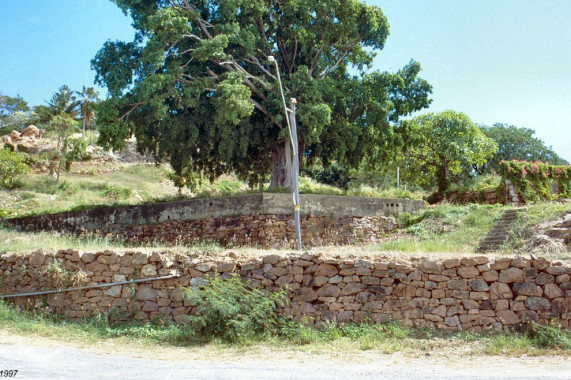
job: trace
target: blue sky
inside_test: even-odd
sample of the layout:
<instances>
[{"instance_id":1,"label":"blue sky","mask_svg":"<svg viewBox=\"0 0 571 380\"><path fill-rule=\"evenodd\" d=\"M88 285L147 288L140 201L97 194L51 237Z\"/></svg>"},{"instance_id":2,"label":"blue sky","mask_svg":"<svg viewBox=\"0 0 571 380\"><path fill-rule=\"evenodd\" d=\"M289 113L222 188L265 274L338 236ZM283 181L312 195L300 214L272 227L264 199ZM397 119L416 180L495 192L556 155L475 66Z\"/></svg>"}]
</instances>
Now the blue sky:
<instances>
[{"instance_id":1,"label":"blue sky","mask_svg":"<svg viewBox=\"0 0 571 380\"><path fill-rule=\"evenodd\" d=\"M571 21L571 1L567 0L367 0L367 4L380 5L388 18L392 30L385 48L375 59L375 69L396 71L414 57L424 67L420 75L433 85L433 102L428 112L436 112L451 109L466 113L474 122L490 125L499 122L534 129L537 135L563 157L571 162ZM24 1L0 0L0 92L12 96L19 94L32 105L41 104L64 83L79 91L83 85L93 85L94 74L90 68L90 61L107 39L131 40L133 35L129 19L109 0L30 0Z\"/></svg>"}]
</instances>

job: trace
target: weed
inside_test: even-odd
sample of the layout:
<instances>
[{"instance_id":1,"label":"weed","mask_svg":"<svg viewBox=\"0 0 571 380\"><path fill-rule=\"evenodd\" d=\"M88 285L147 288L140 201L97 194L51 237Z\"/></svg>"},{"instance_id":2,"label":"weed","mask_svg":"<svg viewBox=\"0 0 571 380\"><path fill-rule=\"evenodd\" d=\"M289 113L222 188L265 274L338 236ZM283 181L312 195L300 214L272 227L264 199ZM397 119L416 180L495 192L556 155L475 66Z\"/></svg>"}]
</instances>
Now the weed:
<instances>
[{"instance_id":1,"label":"weed","mask_svg":"<svg viewBox=\"0 0 571 380\"><path fill-rule=\"evenodd\" d=\"M190 325L202 336L209 340L219 338L231 342L244 341L257 335L271 332L279 324L276 309L285 306L287 299L286 290L266 293L259 289L251 286L242 278L235 276L225 279L217 275L207 280L205 284L188 290L185 295L195 307L197 314L189 317Z\"/></svg>"}]
</instances>

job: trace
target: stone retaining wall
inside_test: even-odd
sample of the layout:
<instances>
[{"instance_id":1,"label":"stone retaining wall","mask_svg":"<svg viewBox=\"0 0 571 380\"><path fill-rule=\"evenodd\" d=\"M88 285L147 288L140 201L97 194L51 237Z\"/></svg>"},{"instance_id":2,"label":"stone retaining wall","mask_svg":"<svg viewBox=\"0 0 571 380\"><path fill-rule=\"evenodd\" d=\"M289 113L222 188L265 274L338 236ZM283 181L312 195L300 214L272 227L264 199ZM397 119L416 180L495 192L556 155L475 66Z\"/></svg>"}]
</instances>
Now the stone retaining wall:
<instances>
[{"instance_id":1,"label":"stone retaining wall","mask_svg":"<svg viewBox=\"0 0 571 380\"><path fill-rule=\"evenodd\" d=\"M260 193L230 197L212 198L132 206L107 207L90 210L7 219L3 223L25 231L57 231L75 234L102 237L134 243L164 242L169 243L187 243L197 241L212 241L225 245L254 245L265 247L293 246L295 239L292 214L293 208L291 194ZM424 207L424 202L418 200L351 197L319 195L301 195L302 238L305 246L355 243L377 241L384 233L395 229L395 219L389 216L405 212L413 213Z\"/></svg>"},{"instance_id":2,"label":"stone retaining wall","mask_svg":"<svg viewBox=\"0 0 571 380\"><path fill-rule=\"evenodd\" d=\"M543 324L555 319L568 329L571 318L571 268L560 263L552 263L543 258L532 260L521 257L492 257L480 256L440 261L417 259L406 262L396 262L392 259L380 257L371 260L350 258L330 258L314 253L269 255L253 259L239 259L232 251L225 257L208 258L195 255L152 252L82 252L67 250L53 254L37 252L26 255L0 255L0 272L2 276L2 294L11 294L82 285L89 285L176 274L176 278L39 296L8 299L23 308L36 308L66 315L72 318L84 318L99 313L107 314L113 320L125 321L158 318L182 322L194 309L184 298L182 288L200 285L216 272L225 276L236 273L251 279L258 286L272 291L288 285L291 304L282 311L299 321L306 320L311 324L335 321L342 323L366 321L383 322L395 320L410 326L478 332L535 321Z\"/></svg>"}]
</instances>

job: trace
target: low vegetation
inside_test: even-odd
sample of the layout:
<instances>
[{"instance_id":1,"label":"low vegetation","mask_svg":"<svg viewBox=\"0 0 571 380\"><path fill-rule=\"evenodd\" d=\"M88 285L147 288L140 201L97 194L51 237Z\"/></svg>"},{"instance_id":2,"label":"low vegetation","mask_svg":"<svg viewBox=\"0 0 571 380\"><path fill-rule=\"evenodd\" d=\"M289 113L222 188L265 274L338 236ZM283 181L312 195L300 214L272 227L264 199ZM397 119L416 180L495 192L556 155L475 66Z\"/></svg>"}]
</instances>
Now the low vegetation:
<instances>
[{"instance_id":1,"label":"low vegetation","mask_svg":"<svg viewBox=\"0 0 571 380\"><path fill-rule=\"evenodd\" d=\"M423 329L413 330L394 322L383 324L351 324L340 326L334 323L311 327L280 316L276 310L286 302L285 292L278 292L264 296L261 292L237 277L226 279L218 277L189 291L189 298L196 304L199 315L191 317L188 324L176 325L157 319L147 324L113 324L103 315L78 322L73 322L60 316L30 313L16 309L5 302L0 302L0 327L14 333L93 343L105 339L119 339L127 344L134 340L150 345L201 346L205 344L228 345L238 348L243 346L270 343L279 350L303 350L308 348L321 351L334 348L338 350L376 350L383 353L403 352L408 355L415 355L461 344L469 347L472 353L503 355L571 354L571 332L555 325L547 326L532 324L525 334L506 333L487 335L473 335L465 332L448 334L439 331Z\"/></svg>"},{"instance_id":2,"label":"low vegetation","mask_svg":"<svg viewBox=\"0 0 571 380\"><path fill-rule=\"evenodd\" d=\"M417 252L433 253L438 252L453 252L458 253L475 252L479 241L473 237L484 236L504 211L504 207L493 205L482 205L474 204L462 206L445 204L437 206L433 206L421 211L416 215L404 214L399 217L400 230L386 242L380 244L373 249L382 251Z\"/></svg>"}]
</instances>

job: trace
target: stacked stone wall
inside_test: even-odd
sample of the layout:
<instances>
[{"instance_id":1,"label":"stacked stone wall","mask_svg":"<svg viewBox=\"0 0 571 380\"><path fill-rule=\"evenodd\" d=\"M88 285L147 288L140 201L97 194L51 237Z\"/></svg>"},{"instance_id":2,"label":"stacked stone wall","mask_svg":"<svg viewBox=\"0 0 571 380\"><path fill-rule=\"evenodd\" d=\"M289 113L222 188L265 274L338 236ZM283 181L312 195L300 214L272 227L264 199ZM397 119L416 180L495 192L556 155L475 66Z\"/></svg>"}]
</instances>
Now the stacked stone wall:
<instances>
[{"instance_id":1,"label":"stacked stone wall","mask_svg":"<svg viewBox=\"0 0 571 380\"><path fill-rule=\"evenodd\" d=\"M23 308L38 309L80 319L102 313L117 321L163 319L181 323L195 310L185 298L183 289L201 284L216 273L225 276L236 274L249 278L255 286L270 290L288 287L291 304L281 311L297 320L315 324L331 321L342 323L369 321L378 322L399 321L409 326L478 332L522 325L530 321L545 323L555 320L568 329L571 318L571 267L542 258L504 257L491 258L482 256L438 260L419 259L400 261L384 257L369 259L328 257L320 254L273 254L251 259L241 259L231 252L225 257L208 258L197 255L151 252L79 252L70 250L53 253L36 252L25 255L4 255L0 257L0 272L2 276L2 293L6 295L65 287L104 284L171 275L178 276L173 278L52 294L7 299Z\"/></svg>"}]
</instances>

